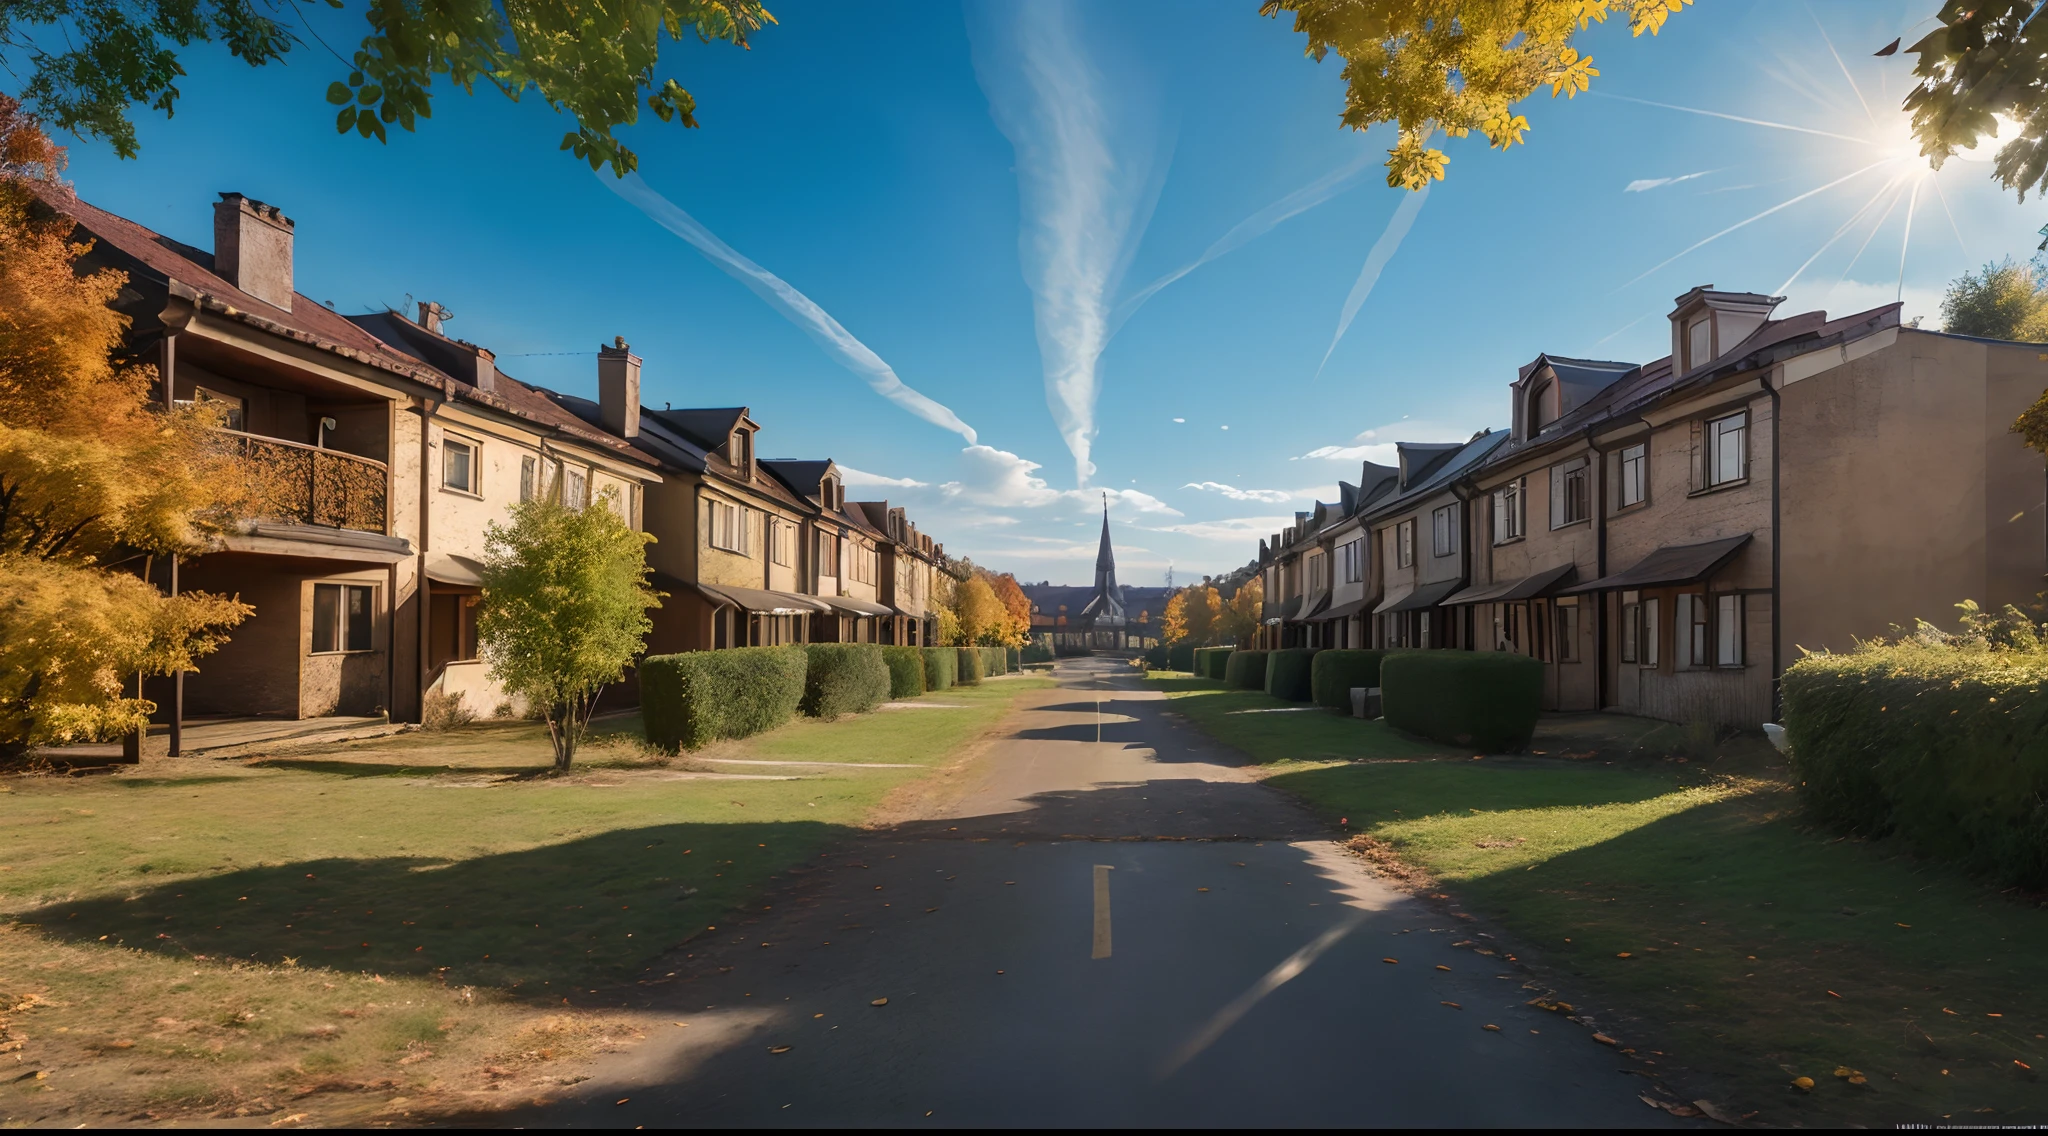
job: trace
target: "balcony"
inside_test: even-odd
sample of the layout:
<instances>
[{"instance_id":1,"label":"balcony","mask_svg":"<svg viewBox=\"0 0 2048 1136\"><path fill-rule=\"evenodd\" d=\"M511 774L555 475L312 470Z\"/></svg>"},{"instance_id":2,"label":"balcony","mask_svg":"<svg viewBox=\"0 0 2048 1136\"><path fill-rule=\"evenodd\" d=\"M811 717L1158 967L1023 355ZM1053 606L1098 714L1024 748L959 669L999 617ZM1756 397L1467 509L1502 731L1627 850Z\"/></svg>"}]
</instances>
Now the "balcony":
<instances>
[{"instance_id":1,"label":"balcony","mask_svg":"<svg viewBox=\"0 0 2048 1136\"><path fill-rule=\"evenodd\" d=\"M344 452L224 428L219 432L246 480L241 511L246 518L382 534L387 531L388 505L388 473L386 463Z\"/></svg>"}]
</instances>

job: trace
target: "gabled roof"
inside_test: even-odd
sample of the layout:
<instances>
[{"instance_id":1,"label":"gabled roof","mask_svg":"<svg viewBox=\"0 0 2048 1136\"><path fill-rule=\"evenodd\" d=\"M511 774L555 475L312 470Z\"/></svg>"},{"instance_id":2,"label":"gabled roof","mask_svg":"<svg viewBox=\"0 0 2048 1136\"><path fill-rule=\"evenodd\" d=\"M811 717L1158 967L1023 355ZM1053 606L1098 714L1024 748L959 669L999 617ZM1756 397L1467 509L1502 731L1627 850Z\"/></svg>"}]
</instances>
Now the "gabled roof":
<instances>
[{"instance_id":1,"label":"gabled roof","mask_svg":"<svg viewBox=\"0 0 2048 1136\"><path fill-rule=\"evenodd\" d=\"M1440 491L1468 471L1477 467L1507 441L1508 435L1505 430L1486 430L1464 443L1453 445L1449 453L1436 460L1427 476L1411 483L1397 493L1389 494L1361 513L1370 521L1397 513L1415 502Z\"/></svg>"},{"instance_id":2,"label":"gabled roof","mask_svg":"<svg viewBox=\"0 0 2048 1136\"><path fill-rule=\"evenodd\" d=\"M783 459L760 459L759 465L770 472L793 492L808 500L816 501L824 478L834 468L831 460Z\"/></svg>"},{"instance_id":3,"label":"gabled roof","mask_svg":"<svg viewBox=\"0 0 2048 1136\"><path fill-rule=\"evenodd\" d=\"M1423 483L1445 462L1469 443L1422 443L1396 442L1399 467L1400 487L1404 491Z\"/></svg>"},{"instance_id":4,"label":"gabled roof","mask_svg":"<svg viewBox=\"0 0 2048 1136\"><path fill-rule=\"evenodd\" d=\"M743 418L748 417L748 407L726 408L692 408L642 412L643 420L650 415L656 415L673 431L688 438L705 451L713 451L725 448L732 432Z\"/></svg>"}]
</instances>

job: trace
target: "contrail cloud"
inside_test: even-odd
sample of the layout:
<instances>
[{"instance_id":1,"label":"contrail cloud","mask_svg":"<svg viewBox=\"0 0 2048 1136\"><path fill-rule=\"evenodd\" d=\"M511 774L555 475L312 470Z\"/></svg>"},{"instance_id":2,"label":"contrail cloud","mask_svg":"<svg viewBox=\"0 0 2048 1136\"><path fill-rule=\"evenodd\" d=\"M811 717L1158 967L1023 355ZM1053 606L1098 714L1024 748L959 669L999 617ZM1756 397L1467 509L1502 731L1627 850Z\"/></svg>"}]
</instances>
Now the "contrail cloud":
<instances>
[{"instance_id":1,"label":"contrail cloud","mask_svg":"<svg viewBox=\"0 0 2048 1136\"><path fill-rule=\"evenodd\" d=\"M1371 293L1386 264L1393 258L1431 192L1426 187L1419 191L1406 192L1382 234L1370 251L1359 276L1346 299L1335 334L1316 372L1318 377L1359 310Z\"/></svg>"},{"instance_id":2,"label":"contrail cloud","mask_svg":"<svg viewBox=\"0 0 2048 1136\"><path fill-rule=\"evenodd\" d=\"M815 341L840 364L865 380L876 393L929 423L959 434L971 445L978 443L976 432L948 408L902 382L890 366L821 307L791 285L733 249L686 212L651 188L635 172L622 179L599 174L597 179L658 224L685 240L714 264L738 280Z\"/></svg>"},{"instance_id":3,"label":"contrail cloud","mask_svg":"<svg viewBox=\"0 0 2048 1136\"><path fill-rule=\"evenodd\" d=\"M1085 487L1095 470L1091 457L1099 383L1097 363L1112 334L1110 304L1136 240L1148 222L1153 196L1151 146L1158 133L1118 139L1106 107L1128 108L1133 100L1104 98L1102 76L1087 62L1081 47L1080 17L1071 4L1011 5L991 2L975 12L990 31L974 35L976 74L998 126L1014 146L1023 217L1019 242L1025 278L1033 294L1036 327L1049 409L1074 461L1077 483Z\"/></svg>"}]
</instances>

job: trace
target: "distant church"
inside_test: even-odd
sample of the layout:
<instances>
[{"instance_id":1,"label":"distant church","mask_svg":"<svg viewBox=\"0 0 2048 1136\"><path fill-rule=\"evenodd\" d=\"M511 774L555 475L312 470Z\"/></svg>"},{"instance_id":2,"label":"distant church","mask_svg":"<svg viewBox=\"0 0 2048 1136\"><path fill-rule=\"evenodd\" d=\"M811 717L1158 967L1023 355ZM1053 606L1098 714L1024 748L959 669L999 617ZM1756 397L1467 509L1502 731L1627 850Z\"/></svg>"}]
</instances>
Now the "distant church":
<instances>
[{"instance_id":1,"label":"distant church","mask_svg":"<svg viewBox=\"0 0 2048 1136\"><path fill-rule=\"evenodd\" d=\"M1129 587L1118 584L1106 502L1093 585L1088 587L1025 583L1020 588L1033 605L1032 630L1034 639L1049 640L1056 649L1141 650L1157 645L1161 621L1172 589L1161 587Z\"/></svg>"}]
</instances>

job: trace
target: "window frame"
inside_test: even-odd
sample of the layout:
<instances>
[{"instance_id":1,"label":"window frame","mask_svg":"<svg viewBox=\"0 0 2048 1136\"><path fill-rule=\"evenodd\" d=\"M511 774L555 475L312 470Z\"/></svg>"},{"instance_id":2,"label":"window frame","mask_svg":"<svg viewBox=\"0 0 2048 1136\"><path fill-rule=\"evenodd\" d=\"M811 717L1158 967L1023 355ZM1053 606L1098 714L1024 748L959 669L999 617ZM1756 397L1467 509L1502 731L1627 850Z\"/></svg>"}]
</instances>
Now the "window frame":
<instances>
[{"instance_id":1,"label":"window frame","mask_svg":"<svg viewBox=\"0 0 2048 1136\"><path fill-rule=\"evenodd\" d=\"M1432 548L1434 557L1439 558L1455 555L1459 552L1458 540L1457 505L1453 503L1438 507L1432 511Z\"/></svg>"},{"instance_id":2,"label":"window frame","mask_svg":"<svg viewBox=\"0 0 2048 1136\"><path fill-rule=\"evenodd\" d=\"M443 490L477 498L481 498L481 443L475 439L443 430L441 438L442 461L441 486ZM452 451L458 448L466 452L467 456L465 472L466 484L458 485L450 481Z\"/></svg>"},{"instance_id":3,"label":"window frame","mask_svg":"<svg viewBox=\"0 0 2048 1136\"><path fill-rule=\"evenodd\" d=\"M1337 550L1344 583L1356 583L1363 581L1363 550L1364 538L1360 536L1338 546Z\"/></svg>"},{"instance_id":4,"label":"window frame","mask_svg":"<svg viewBox=\"0 0 2048 1136\"><path fill-rule=\"evenodd\" d=\"M572 511L580 511L590 504L590 481L589 470L581 467L572 466L565 462L560 466L561 492L561 505Z\"/></svg>"},{"instance_id":5,"label":"window frame","mask_svg":"<svg viewBox=\"0 0 2048 1136\"><path fill-rule=\"evenodd\" d=\"M1715 593L1712 616L1714 629L1714 666L1740 670L1746 666L1746 644L1745 639L1746 603L1743 594L1735 592Z\"/></svg>"},{"instance_id":6,"label":"window frame","mask_svg":"<svg viewBox=\"0 0 2048 1136\"><path fill-rule=\"evenodd\" d=\"M1415 520L1412 518L1396 523L1396 568L1412 568L1415 560Z\"/></svg>"},{"instance_id":7,"label":"window frame","mask_svg":"<svg viewBox=\"0 0 2048 1136\"><path fill-rule=\"evenodd\" d=\"M1714 337L1713 319L1710 311L1699 315L1685 324L1686 371L1691 371L1707 364L1715 358L1713 341Z\"/></svg>"},{"instance_id":8,"label":"window frame","mask_svg":"<svg viewBox=\"0 0 2048 1136\"><path fill-rule=\"evenodd\" d=\"M1584 660L1579 648L1580 606L1576 603L1566 603L1559 601L1553 603L1554 640L1556 661L1562 663L1577 663Z\"/></svg>"},{"instance_id":9,"label":"window frame","mask_svg":"<svg viewBox=\"0 0 2048 1136\"><path fill-rule=\"evenodd\" d=\"M707 542L711 548L731 554L751 558L751 528L748 507L718 498L708 498L711 510L708 538Z\"/></svg>"},{"instance_id":10,"label":"window frame","mask_svg":"<svg viewBox=\"0 0 2048 1136\"><path fill-rule=\"evenodd\" d=\"M1526 478L1516 478L1492 492L1494 545L1500 546L1524 539L1526 532Z\"/></svg>"},{"instance_id":11,"label":"window frame","mask_svg":"<svg viewBox=\"0 0 2048 1136\"><path fill-rule=\"evenodd\" d=\"M1582 456L1551 466L1549 472L1552 483L1550 529L1555 530L1590 521L1591 501L1589 489L1590 463L1588 458Z\"/></svg>"},{"instance_id":12,"label":"window frame","mask_svg":"<svg viewBox=\"0 0 2048 1136\"><path fill-rule=\"evenodd\" d=\"M312 602L309 621L308 655L341 655L370 653L376 650L376 585L350 582L317 582L313 583ZM323 596L331 596L334 606L327 631L328 644L322 645L321 610ZM361 619L357 620L352 601L358 598L362 600Z\"/></svg>"},{"instance_id":13,"label":"window frame","mask_svg":"<svg viewBox=\"0 0 2048 1136\"><path fill-rule=\"evenodd\" d=\"M1703 425L1702 489L1716 489L1748 480L1748 457L1749 409L1745 409L1706 420ZM1723 439L1729 435L1735 435L1733 458L1737 467L1732 475L1724 475L1722 468Z\"/></svg>"},{"instance_id":14,"label":"window frame","mask_svg":"<svg viewBox=\"0 0 2048 1136\"><path fill-rule=\"evenodd\" d=\"M1661 665L1660 605L1658 596L1647 596L1638 601L1641 617L1638 638L1638 665L1655 668Z\"/></svg>"},{"instance_id":15,"label":"window frame","mask_svg":"<svg viewBox=\"0 0 2048 1136\"><path fill-rule=\"evenodd\" d=\"M1647 503L1649 486L1648 473L1648 441L1623 447L1617 452L1617 509L1629 509Z\"/></svg>"},{"instance_id":16,"label":"window frame","mask_svg":"<svg viewBox=\"0 0 2048 1136\"><path fill-rule=\"evenodd\" d=\"M525 504L533 499L537 491L539 463L535 455L522 455L520 466L519 501Z\"/></svg>"},{"instance_id":17,"label":"window frame","mask_svg":"<svg viewBox=\"0 0 2048 1136\"><path fill-rule=\"evenodd\" d=\"M1641 625L1641 612L1640 601L1624 601L1620 606L1621 632L1621 641L1619 648L1621 662L1633 664L1638 662Z\"/></svg>"}]
</instances>

